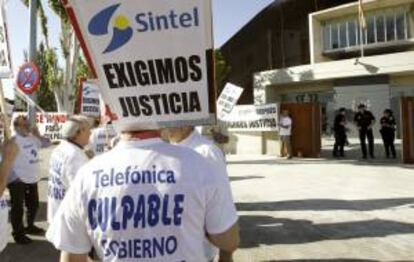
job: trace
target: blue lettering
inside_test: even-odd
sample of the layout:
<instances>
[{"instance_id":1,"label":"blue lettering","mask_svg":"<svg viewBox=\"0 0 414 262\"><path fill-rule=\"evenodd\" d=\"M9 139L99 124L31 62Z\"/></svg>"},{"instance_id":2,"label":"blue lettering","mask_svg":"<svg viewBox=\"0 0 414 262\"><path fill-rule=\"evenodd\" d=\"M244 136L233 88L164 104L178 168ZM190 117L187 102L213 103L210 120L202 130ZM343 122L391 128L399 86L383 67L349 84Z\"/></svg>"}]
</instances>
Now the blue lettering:
<instances>
[{"instance_id":1,"label":"blue lettering","mask_svg":"<svg viewBox=\"0 0 414 262\"><path fill-rule=\"evenodd\" d=\"M134 214L134 203L133 198L127 195L122 198L121 205L123 209L123 212L122 227L124 230L127 229L128 220L132 219L132 218Z\"/></svg>"},{"instance_id":2,"label":"blue lettering","mask_svg":"<svg viewBox=\"0 0 414 262\"><path fill-rule=\"evenodd\" d=\"M148 198L148 222L149 226L153 227L157 225L159 220L159 213L160 205L161 205L159 196L155 194L151 194Z\"/></svg>"},{"instance_id":3,"label":"blue lettering","mask_svg":"<svg viewBox=\"0 0 414 262\"><path fill-rule=\"evenodd\" d=\"M141 27L136 30L139 32L146 32L148 29L148 25L145 20L146 16L146 14L144 13L140 13L136 15L136 20L137 24L141 26Z\"/></svg>"},{"instance_id":4,"label":"blue lettering","mask_svg":"<svg viewBox=\"0 0 414 262\"><path fill-rule=\"evenodd\" d=\"M176 252L178 246L177 239L173 236L171 236L167 238L166 245L166 250L168 254L172 254Z\"/></svg>"},{"instance_id":5,"label":"blue lettering","mask_svg":"<svg viewBox=\"0 0 414 262\"><path fill-rule=\"evenodd\" d=\"M120 230L121 227L120 222L116 221L117 207L117 198L115 197L113 197L111 203L111 226L114 231L116 231Z\"/></svg>"},{"instance_id":6,"label":"blue lettering","mask_svg":"<svg viewBox=\"0 0 414 262\"><path fill-rule=\"evenodd\" d=\"M108 224L109 203L109 198L105 197L102 201L102 199L99 199L98 204L98 222L100 226L102 231L105 232L107 228Z\"/></svg>"},{"instance_id":7,"label":"blue lettering","mask_svg":"<svg viewBox=\"0 0 414 262\"><path fill-rule=\"evenodd\" d=\"M151 249L151 241L149 239L145 239L141 242L143 243L142 247L143 249L143 253L142 257L145 258L147 257L152 258Z\"/></svg>"},{"instance_id":8,"label":"blue lettering","mask_svg":"<svg viewBox=\"0 0 414 262\"><path fill-rule=\"evenodd\" d=\"M134 227L137 228L139 223L140 223L141 220L141 228L145 228L145 198L142 194L138 197L138 201L134 218Z\"/></svg>"},{"instance_id":9,"label":"blue lettering","mask_svg":"<svg viewBox=\"0 0 414 262\"><path fill-rule=\"evenodd\" d=\"M97 224L96 213L95 215L97 208L97 204L95 199L91 199L88 204L88 217L89 223L91 227L92 230L94 230L97 228Z\"/></svg>"},{"instance_id":10,"label":"blue lettering","mask_svg":"<svg viewBox=\"0 0 414 262\"><path fill-rule=\"evenodd\" d=\"M162 221L164 225L171 225L171 221L172 221L171 217L168 217L168 207L169 199L169 195L165 195L163 199L163 204L162 217Z\"/></svg>"},{"instance_id":11,"label":"blue lettering","mask_svg":"<svg viewBox=\"0 0 414 262\"><path fill-rule=\"evenodd\" d=\"M179 226L181 225L182 221L182 215L184 210L183 205L184 200L185 196L182 194L177 194L176 196L175 194L174 201L175 204L174 209L174 225Z\"/></svg>"}]
</instances>

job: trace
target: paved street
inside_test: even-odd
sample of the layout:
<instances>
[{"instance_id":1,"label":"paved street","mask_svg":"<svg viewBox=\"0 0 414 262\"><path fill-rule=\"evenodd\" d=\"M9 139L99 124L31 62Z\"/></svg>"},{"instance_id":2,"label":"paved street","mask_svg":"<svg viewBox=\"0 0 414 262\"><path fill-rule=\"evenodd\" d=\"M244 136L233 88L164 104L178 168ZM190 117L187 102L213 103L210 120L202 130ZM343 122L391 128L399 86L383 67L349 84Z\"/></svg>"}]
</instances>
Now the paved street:
<instances>
[{"instance_id":1,"label":"paved street","mask_svg":"<svg viewBox=\"0 0 414 262\"><path fill-rule=\"evenodd\" d=\"M266 261L288 261L292 262L311 261L414 261L414 167L399 165L392 161L384 161L379 158L373 161L365 162L354 160L313 159L305 160L285 160L259 156L229 156L228 160L232 186L240 217L242 242L241 248L235 255L236 262ZM57 261L57 254L50 245L42 239L38 239L35 243L29 246L18 246L11 243L0 258L0 262L38 262ZM42 190L42 211L38 219L45 227L45 187L48 179L44 177L40 183ZM325 155L330 155L326 150Z\"/></svg>"}]
</instances>

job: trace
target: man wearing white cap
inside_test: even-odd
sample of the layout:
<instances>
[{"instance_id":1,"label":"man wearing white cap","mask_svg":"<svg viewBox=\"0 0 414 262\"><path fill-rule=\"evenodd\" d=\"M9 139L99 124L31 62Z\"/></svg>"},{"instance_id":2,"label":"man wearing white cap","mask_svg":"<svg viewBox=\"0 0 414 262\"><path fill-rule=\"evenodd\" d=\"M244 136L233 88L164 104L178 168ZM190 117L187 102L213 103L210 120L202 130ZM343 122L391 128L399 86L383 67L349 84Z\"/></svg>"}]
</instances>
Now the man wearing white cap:
<instances>
[{"instance_id":1,"label":"man wearing white cap","mask_svg":"<svg viewBox=\"0 0 414 262\"><path fill-rule=\"evenodd\" d=\"M49 165L48 199L47 219L49 223L51 223L66 193L75 177L78 170L89 160L84 151L84 147L88 144L91 131L90 130L90 124L85 116L71 116L64 125L62 131L62 135L63 139L58 147L55 148L51 155Z\"/></svg>"}]
</instances>

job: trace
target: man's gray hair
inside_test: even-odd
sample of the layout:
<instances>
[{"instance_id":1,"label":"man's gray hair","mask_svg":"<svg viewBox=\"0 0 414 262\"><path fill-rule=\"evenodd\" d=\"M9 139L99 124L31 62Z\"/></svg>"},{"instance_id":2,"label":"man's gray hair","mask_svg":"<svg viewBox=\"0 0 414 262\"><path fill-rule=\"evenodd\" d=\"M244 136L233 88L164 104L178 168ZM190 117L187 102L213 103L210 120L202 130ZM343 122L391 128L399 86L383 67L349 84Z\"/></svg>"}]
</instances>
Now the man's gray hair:
<instances>
[{"instance_id":1,"label":"man's gray hair","mask_svg":"<svg viewBox=\"0 0 414 262\"><path fill-rule=\"evenodd\" d=\"M82 127L86 126L90 127L90 121L86 116L80 115L74 115L70 117L69 117L65 124L63 125L62 132L62 137L65 139L71 139L75 138L81 129Z\"/></svg>"}]
</instances>

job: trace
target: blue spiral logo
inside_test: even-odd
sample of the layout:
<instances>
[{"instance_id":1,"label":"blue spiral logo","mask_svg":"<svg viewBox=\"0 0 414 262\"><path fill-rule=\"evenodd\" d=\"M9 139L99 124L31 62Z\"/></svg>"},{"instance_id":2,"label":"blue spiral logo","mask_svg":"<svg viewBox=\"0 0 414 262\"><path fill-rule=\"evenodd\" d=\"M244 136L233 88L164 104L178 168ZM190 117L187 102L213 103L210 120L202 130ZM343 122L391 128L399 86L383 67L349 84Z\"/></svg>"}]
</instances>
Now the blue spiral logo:
<instances>
[{"instance_id":1,"label":"blue spiral logo","mask_svg":"<svg viewBox=\"0 0 414 262\"><path fill-rule=\"evenodd\" d=\"M116 4L106 8L98 13L93 17L89 23L88 27L88 31L93 35L99 36L103 36L109 34L110 27L112 27L113 34L111 40L109 44L103 52L104 53L109 53L123 46L132 38L133 34L133 30L130 26L130 21L126 16L122 15L116 15L114 18L114 14L121 4ZM111 20L112 22L112 26L110 26Z\"/></svg>"}]
</instances>

